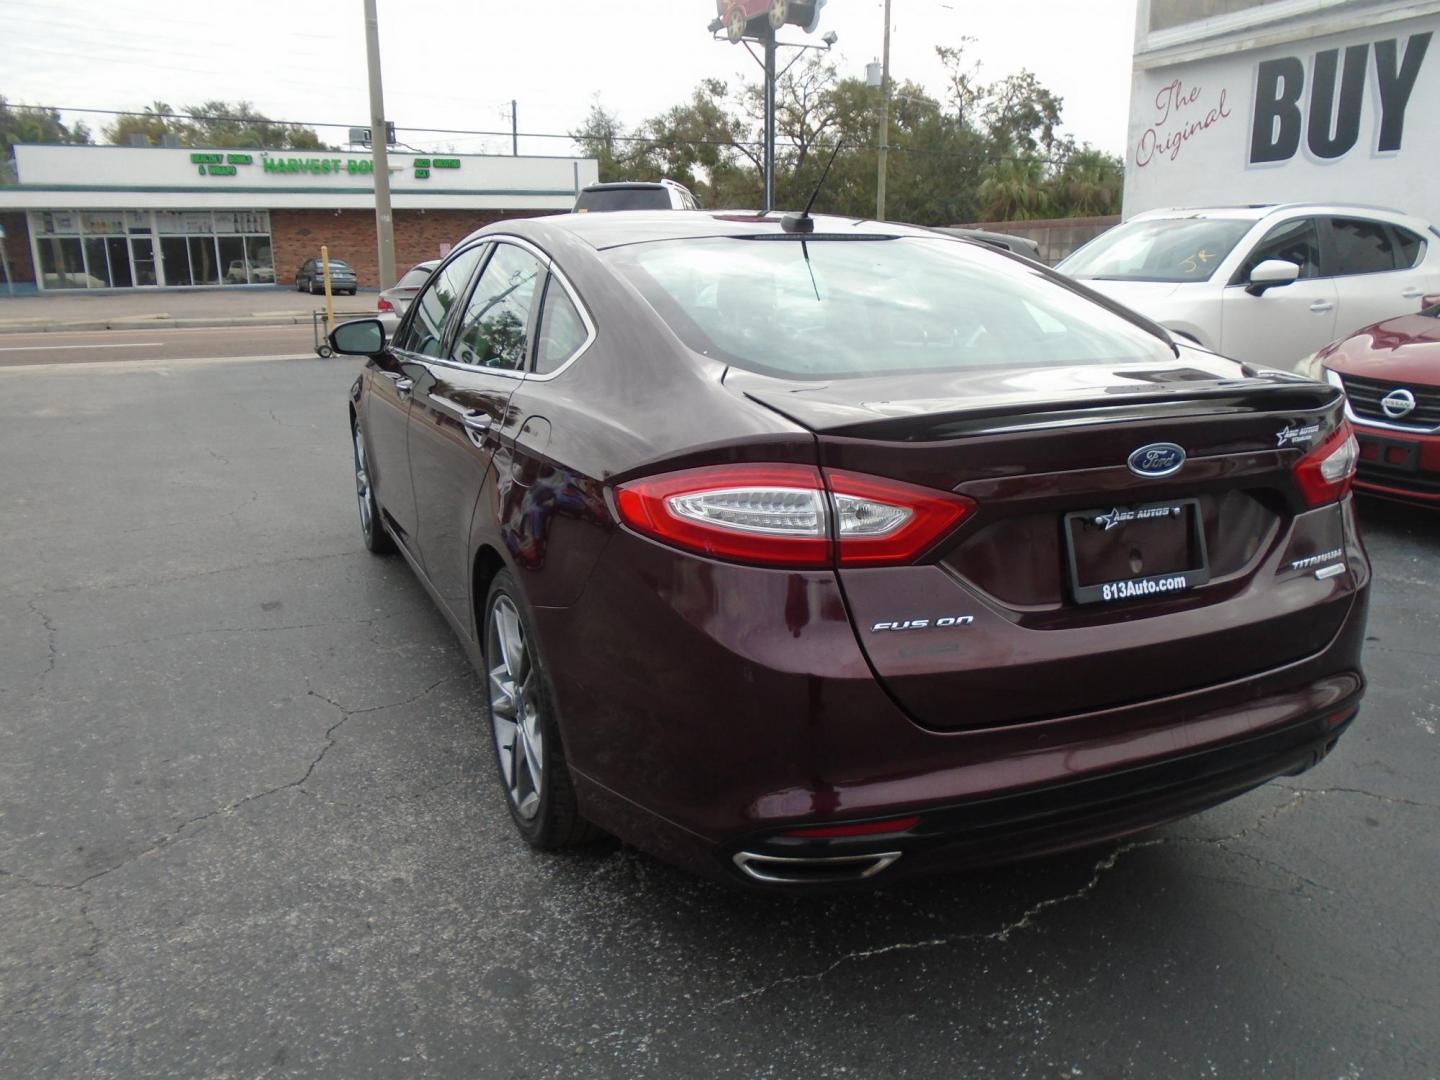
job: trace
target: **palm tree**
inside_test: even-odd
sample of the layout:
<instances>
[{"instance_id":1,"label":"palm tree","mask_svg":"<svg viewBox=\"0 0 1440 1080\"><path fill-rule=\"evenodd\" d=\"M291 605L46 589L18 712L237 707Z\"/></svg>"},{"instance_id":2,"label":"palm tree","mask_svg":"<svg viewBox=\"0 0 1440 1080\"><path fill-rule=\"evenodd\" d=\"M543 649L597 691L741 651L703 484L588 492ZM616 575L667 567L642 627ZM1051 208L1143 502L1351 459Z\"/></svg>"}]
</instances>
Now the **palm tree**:
<instances>
[{"instance_id":1,"label":"palm tree","mask_svg":"<svg viewBox=\"0 0 1440 1080\"><path fill-rule=\"evenodd\" d=\"M1036 158L1005 157L986 169L977 191L983 217L990 221L1026 220L1046 217L1051 210L1043 160Z\"/></svg>"}]
</instances>

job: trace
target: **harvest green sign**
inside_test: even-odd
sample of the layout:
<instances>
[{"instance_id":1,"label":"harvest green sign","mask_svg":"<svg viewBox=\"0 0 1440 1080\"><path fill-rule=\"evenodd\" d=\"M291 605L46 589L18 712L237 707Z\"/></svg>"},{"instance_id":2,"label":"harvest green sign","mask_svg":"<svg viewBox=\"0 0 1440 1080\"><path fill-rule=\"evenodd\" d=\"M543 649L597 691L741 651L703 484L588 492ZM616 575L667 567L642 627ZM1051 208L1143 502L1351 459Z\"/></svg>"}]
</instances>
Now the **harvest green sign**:
<instances>
[{"instance_id":1,"label":"harvest green sign","mask_svg":"<svg viewBox=\"0 0 1440 1080\"><path fill-rule=\"evenodd\" d=\"M373 161L366 159L344 159L311 157L301 158L292 157L284 158L273 157L267 154L262 156L262 165L266 173L304 173L324 175L342 173L352 175L369 174L373 173Z\"/></svg>"}]
</instances>

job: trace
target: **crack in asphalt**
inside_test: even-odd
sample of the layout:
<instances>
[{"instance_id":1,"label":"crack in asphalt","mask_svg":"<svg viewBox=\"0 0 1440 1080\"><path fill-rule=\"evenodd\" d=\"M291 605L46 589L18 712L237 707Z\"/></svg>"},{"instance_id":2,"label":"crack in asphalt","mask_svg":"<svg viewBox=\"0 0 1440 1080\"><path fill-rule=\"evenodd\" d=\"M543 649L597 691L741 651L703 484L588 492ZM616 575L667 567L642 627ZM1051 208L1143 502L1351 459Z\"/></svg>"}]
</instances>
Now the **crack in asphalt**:
<instances>
[{"instance_id":1,"label":"crack in asphalt","mask_svg":"<svg viewBox=\"0 0 1440 1080\"><path fill-rule=\"evenodd\" d=\"M1405 805L1423 809L1440 810L1440 804L1430 803L1409 799L1403 797L1386 795L1357 788L1336 786L1321 788L1294 787L1282 784L1279 786L1300 796L1298 802L1311 795L1348 794L1370 798L1387 804L1398 805Z\"/></svg>"},{"instance_id":2,"label":"crack in asphalt","mask_svg":"<svg viewBox=\"0 0 1440 1080\"><path fill-rule=\"evenodd\" d=\"M83 890L90 884L140 859L169 847L191 827L219 815L231 813L252 803L289 789L298 789L305 793L303 787L338 740L337 733L351 717L403 706L418 701L444 684L470 678L470 672L441 678L414 694L400 700L373 706L349 709L333 699L313 689L307 689L307 693L339 710L341 717L326 729L322 737L324 743L299 778L263 790L189 818L144 849L73 883L59 883L42 881L0 867L0 874L13 877L34 887L70 891Z\"/></svg>"},{"instance_id":3,"label":"crack in asphalt","mask_svg":"<svg viewBox=\"0 0 1440 1080\"><path fill-rule=\"evenodd\" d=\"M1132 842L1117 847L1096 863L1088 880L1077 889L1057 897L1050 897L1032 904L1016 919L992 931L958 933L910 942L902 942L846 953L816 972L786 976L717 1002L715 1007L723 1007L753 998L783 986L801 982L821 980L843 965L895 952L934 948L968 941L1006 943L1013 934L1035 928L1036 918L1049 909L1081 900L1095 890L1106 873L1115 867L1120 857L1132 851L1167 843L1163 837L1149 840Z\"/></svg>"},{"instance_id":4,"label":"crack in asphalt","mask_svg":"<svg viewBox=\"0 0 1440 1080\"><path fill-rule=\"evenodd\" d=\"M425 611L425 608L409 608L361 619L335 619L299 624L289 624L273 626L239 627L214 627L166 634L148 638L129 640L78 651L73 655L83 655L166 641L177 640L208 635L231 634L266 633L343 626L364 626L372 628L378 623L403 616Z\"/></svg>"},{"instance_id":5,"label":"crack in asphalt","mask_svg":"<svg viewBox=\"0 0 1440 1080\"><path fill-rule=\"evenodd\" d=\"M1135 850L1162 845L1190 845L1209 846L1277 871L1307 885L1333 894L1335 890L1284 865L1231 846L1269 822L1298 807L1310 797L1338 794L1360 795L1382 801L1440 810L1439 806L1352 788L1296 788L1278 785L1291 793L1291 798L1267 810L1239 831L1219 837L1162 837L1124 844L1114 849L1096 863L1087 882L1071 892L1034 903L1016 919L992 931L958 933L864 949L846 953L818 971L784 977L718 1001L716 1007L728 1006L759 996L786 985L823 979L841 966L894 952L935 948L968 942L1006 942L1015 934L1036 928L1037 919L1050 909L1083 900L1096 890L1106 874L1115 867L1121 857ZM1373 999L1380 1003L1394 1005L1381 999ZM1299 890L1288 890L1291 896Z\"/></svg>"},{"instance_id":6,"label":"crack in asphalt","mask_svg":"<svg viewBox=\"0 0 1440 1080\"><path fill-rule=\"evenodd\" d=\"M41 620L46 632L47 654L47 663L45 669L36 678L36 689L32 694L39 691L47 677L54 671L58 656L56 641L57 631L51 619L38 605L35 599L27 599L27 607Z\"/></svg>"}]
</instances>

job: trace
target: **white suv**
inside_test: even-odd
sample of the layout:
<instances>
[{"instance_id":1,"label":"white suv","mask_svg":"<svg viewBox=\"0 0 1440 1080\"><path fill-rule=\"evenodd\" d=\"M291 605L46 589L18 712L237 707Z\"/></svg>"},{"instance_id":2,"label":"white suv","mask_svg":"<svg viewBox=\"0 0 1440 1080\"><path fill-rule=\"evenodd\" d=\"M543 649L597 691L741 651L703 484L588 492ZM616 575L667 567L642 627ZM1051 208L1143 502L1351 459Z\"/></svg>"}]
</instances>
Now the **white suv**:
<instances>
[{"instance_id":1,"label":"white suv","mask_svg":"<svg viewBox=\"0 0 1440 1080\"><path fill-rule=\"evenodd\" d=\"M1334 204L1293 205L1162 210L1144 212L1091 241L1059 264L1056 268L1204 347L1238 360L1288 369L1323 346L1370 323L1419 310L1426 295L1440 292L1440 232L1424 221L1392 210Z\"/></svg>"}]
</instances>

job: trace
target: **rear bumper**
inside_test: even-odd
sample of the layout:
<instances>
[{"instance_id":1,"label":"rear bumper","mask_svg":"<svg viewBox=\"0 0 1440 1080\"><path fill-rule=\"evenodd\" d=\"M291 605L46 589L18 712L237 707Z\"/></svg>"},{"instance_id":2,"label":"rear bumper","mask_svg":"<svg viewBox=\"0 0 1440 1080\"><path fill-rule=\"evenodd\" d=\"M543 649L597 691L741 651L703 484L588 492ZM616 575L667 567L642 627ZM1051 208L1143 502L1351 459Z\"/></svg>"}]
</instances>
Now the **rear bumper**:
<instances>
[{"instance_id":1,"label":"rear bumper","mask_svg":"<svg viewBox=\"0 0 1440 1080\"><path fill-rule=\"evenodd\" d=\"M800 842L806 855L867 857L853 865L862 876L879 855L901 854L857 883L877 884L918 873L1013 860L1122 836L1205 808L1282 774L1307 768L1323 755L1355 712L1365 687L1360 668L1368 594L1368 569L1357 541L1352 553L1355 590L1338 632L1321 650L1301 660L1229 682L1085 713L992 727L942 731L917 725L877 683L861 653L833 573L760 570L698 560L621 533L573 607L535 610L535 628L551 670L567 752L585 815L622 838L709 877L764 888L815 887L759 881L734 861L739 853L785 858L797 843L781 833L809 826L919 815L921 823L901 835ZM843 873L826 883L846 886Z\"/></svg>"},{"instance_id":2,"label":"rear bumper","mask_svg":"<svg viewBox=\"0 0 1440 1080\"><path fill-rule=\"evenodd\" d=\"M1440 435L1427 435L1366 426L1362 421L1355 424L1361 448L1361 458L1354 486L1364 492L1386 498L1429 505L1440 505Z\"/></svg>"}]
</instances>

